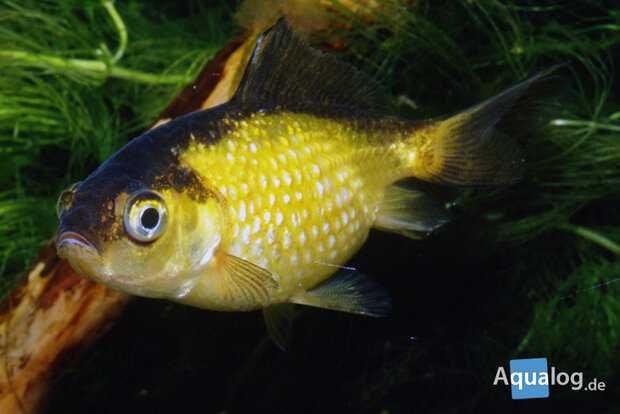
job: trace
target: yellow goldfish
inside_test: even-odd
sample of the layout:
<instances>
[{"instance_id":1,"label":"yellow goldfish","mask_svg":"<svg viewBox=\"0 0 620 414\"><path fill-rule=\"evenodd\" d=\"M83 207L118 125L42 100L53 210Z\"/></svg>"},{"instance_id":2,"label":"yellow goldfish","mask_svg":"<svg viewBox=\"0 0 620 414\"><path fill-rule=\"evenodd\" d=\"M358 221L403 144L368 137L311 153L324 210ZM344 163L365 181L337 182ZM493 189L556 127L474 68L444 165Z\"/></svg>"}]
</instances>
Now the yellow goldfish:
<instances>
[{"instance_id":1,"label":"yellow goldfish","mask_svg":"<svg viewBox=\"0 0 620 414\"><path fill-rule=\"evenodd\" d=\"M263 310L270 334L281 344L281 325L292 303L382 317L390 310L390 298L380 286L362 273L336 271L360 249L372 227L416 238L446 223L446 213L423 193L394 184L408 176L435 183L462 186L501 186L517 182L525 172L525 161L519 145L502 131L502 123L510 124L530 100L545 91L552 69L536 74L484 102L456 114L425 121L412 121L379 115L387 96L377 82L332 56L314 51L281 20L260 38L235 95L227 104L181 117L140 135L122 148L83 181L66 189L59 199L58 253L82 276L123 292L149 297L164 298L201 308L223 311Z\"/></svg>"}]
</instances>

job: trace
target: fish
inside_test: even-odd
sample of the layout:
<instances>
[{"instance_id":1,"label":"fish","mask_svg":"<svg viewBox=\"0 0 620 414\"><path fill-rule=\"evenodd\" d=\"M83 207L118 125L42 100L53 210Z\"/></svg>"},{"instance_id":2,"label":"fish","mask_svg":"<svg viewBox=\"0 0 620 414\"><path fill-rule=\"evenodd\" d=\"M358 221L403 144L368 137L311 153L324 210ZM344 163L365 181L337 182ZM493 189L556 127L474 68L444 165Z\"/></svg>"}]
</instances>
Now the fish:
<instances>
[{"instance_id":1,"label":"fish","mask_svg":"<svg viewBox=\"0 0 620 414\"><path fill-rule=\"evenodd\" d=\"M525 155L510 130L518 134L530 128L521 115L531 112L533 102L554 94L554 67L541 71L481 103L453 114L418 122L385 115L389 96L377 81L331 55L314 50L282 18L259 38L236 92L226 104L178 117L133 139L83 180L62 191L57 204L59 223L56 240L57 252L83 277L128 294L165 299L216 312L262 310L269 335L284 349L294 304L380 317L391 311L390 295L371 277L344 266L365 242L372 227L418 240L446 223L450 217L442 205L420 190L400 183L407 178L448 186L489 187L506 186L518 182L526 172Z\"/></svg>"}]
</instances>

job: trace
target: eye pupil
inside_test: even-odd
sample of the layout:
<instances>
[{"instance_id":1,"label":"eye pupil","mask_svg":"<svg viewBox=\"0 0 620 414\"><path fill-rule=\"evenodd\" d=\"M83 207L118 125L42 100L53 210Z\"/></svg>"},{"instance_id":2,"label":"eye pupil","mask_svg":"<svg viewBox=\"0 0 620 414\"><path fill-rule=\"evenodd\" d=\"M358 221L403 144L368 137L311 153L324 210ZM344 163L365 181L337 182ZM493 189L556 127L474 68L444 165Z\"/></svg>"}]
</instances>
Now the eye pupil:
<instances>
[{"instance_id":1,"label":"eye pupil","mask_svg":"<svg viewBox=\"0 0 620 414\"><path fill-rule=\"evenodd\" d=\"M149 230L154 228L158 225L160 218L160 214L156 208L151 207L146 209L145 209L140 218L141 223L144 228Z\"/></svg>"}]
</instances>

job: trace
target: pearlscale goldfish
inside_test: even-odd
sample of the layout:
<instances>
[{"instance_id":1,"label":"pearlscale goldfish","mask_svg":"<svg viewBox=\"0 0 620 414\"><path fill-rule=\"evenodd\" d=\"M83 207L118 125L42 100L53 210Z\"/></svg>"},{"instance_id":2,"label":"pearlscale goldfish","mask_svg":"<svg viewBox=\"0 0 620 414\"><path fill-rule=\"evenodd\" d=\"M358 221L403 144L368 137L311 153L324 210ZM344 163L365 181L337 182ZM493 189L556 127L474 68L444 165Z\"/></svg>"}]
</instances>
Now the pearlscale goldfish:
<instances>
[{"instance_id":1,"label":"pearlscale goldfish","mask_svg":"<svg viewBox=\"0 0 620 414\"><path fill-rule=\"evenodd\" d=\"M445 211L422 192L394 184L408 176L434 183L462 186L504 186L520 180L526 167L519 145L502 132L502 125L510 124L532 98L545 93L552 68L533 76L482 103L451 116L417 122L379 115L387 97L377 82L331 56L313 50L281 20L260 38L235 95L228 103L181 117L140 135L117 152L88 177L64 191L58 202L59 221L57 252L82 276L128 294L168 299L201 308L223 311L263 310L270 334L281 345L284 338L280 330L292 303L383 317L390 310L390 298L379 285L361 273L336 270L350 259L364 243L371 227L415 238L434 230L446 221Z\"/></svg>"}]
</instances>

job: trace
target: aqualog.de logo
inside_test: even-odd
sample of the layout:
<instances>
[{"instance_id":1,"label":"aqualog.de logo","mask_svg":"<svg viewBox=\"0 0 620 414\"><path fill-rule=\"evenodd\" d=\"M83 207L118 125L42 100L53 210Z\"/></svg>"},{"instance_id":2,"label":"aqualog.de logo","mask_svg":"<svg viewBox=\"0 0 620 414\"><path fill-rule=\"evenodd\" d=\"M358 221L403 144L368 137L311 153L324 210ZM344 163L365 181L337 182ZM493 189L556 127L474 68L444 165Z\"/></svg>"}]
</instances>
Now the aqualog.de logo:
<instances>
[{"instance_id":1,"label":"aqualog.de logo","mask_svg":"<svg viewBox=\"0 0 620 414\"><path fill-rule=\"evenodd\" d=\"M599 391L605 391L605 383L595 378L584 388L583 377L583 372L574 372L570 374L563 372L556 372L556 368L552 366L549 374L547 358L531 358L527 359L516 359L510 361L510 376L508 376L504 368L500 366L496 373L493 385L497 385L501 383L511 386L512 399L521 399L544 398L549 397L549 386L558 384L562 386L570 384L572 390Z\"/></svg>"}]
</instances>

